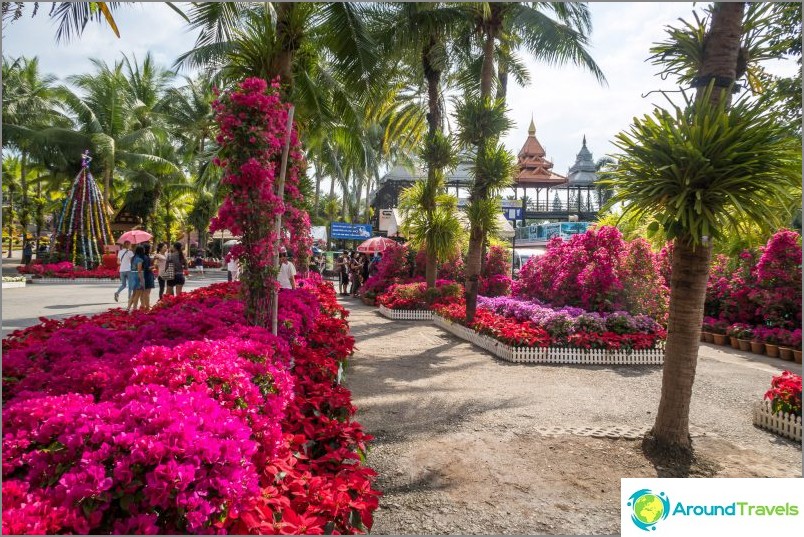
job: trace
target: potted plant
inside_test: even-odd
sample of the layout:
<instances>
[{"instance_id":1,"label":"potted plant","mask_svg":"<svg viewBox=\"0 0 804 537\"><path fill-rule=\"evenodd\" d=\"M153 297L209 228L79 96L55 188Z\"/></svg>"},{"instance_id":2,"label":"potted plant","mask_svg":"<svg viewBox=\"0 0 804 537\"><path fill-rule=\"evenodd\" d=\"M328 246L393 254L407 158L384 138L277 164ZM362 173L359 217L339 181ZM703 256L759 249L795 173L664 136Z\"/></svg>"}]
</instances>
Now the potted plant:
<instances>
[{"instance_id":1,"label":"potted plant","mask_svg":"<svg viewBox=\"0 0 804 537\"><path fill-rule=\"evenodd\" d=\"M709 343L713 343L713 327L717 320L711 317L706 316L703 320L702 333L702 341Z\"/></svg>"},{"instance_id":2,"label":"potted plant","mask_svg":"<svg viewBox=\"0 0 804 537\"><path fill-rule=\"evenodd\" d=\"M714 344L719 345L726 345L728 341L726 331L728 328L728 323L724 321L716 321L712 326L713 340Z\"/></svg>"},{"instance_id":3,"label":"potted plant","mask_svg":"<svg viewBox=\"0 0 804 537\"><path fill-rule=\"evenodd\" d=\"M739 345L739 349L742 351L751 351L751 339L753 335L752 328L748 325L741 325L740 329L736 332Z\"/></svg>"},{"instance_id":4,"label":"potted plant","mask_svg":"<svg viewBox=\"0 0 804 537\"><path fill-rule=\"evenodd\" d=\"M753 333L750 345L751 345L751 352L756 354L760 354L760 355L765 353L765 344L761 338L757 333L758 327Z\"/></svg>"},{"instance_id":5,"label":"potted plant","mask_svg":"<svg viewBox=\"0 0 804 537\"><path fill-rule=\"evenodd\" d=\"M779 357L783 360L790 361L794 361L793 350L793 332L785 329L779 329L778 331ZM800 334L799 336L799 342L800 340Z\"/></svg>"},{"instance_id":6,"label":"potted plant","mask_svg":"<svg viewBox=\"0 0 804 537\"><path fill-rule=\"evenodd\" d=\"M764 343L765 347L765 353L768 357L777 358L779 357L778 337L778 330L773 328L765 327L757 327L754 332L755 337Z\"/></svg>"},{"instance_id":7,"label":"potted plant","mask_svg":"<svg viewBox=\"0 0 804 537\"><path fill-rule=\"evenodd\" d=\"M802 364L802 346L801 329L797 329L791 332L789 342L791 346L793 353L793 358L795 363Z\"/></svg>"},{"instance_id":8,"label":"potted plant","mask_svg":"<svg viewBox=\"0 0 804 537\"><path fill-rule=\"evenodd\" d=\"M737 335L740 330L741 325L739 323L735 323L730 326L727 330L727 335L729 339L731 347L735 349L739 349L739 343Z\"/></svg>"}]
</instances>

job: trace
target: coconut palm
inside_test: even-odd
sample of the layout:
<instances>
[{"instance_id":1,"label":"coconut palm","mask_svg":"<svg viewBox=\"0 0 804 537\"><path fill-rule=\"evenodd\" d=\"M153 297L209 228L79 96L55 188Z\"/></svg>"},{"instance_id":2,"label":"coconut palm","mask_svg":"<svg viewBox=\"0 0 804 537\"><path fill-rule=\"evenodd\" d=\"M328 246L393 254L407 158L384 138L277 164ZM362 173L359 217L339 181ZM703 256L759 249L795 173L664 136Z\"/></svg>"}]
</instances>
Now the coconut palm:
<instances>
[{"instance_id":1,"label":"coconut palm","mask_svg":"<svg viewBox=\"0 0 804 537\"><path fill-rule=\"evenodd\" d=\"M696 367L706 287L713 241L719 240L730 225L739 229L747 222L774 223L785 216L782 209L795 189L800 200L801 152L799 142L787 134L784 126L765 104L757 104L745 96L730 107L731 85L737 77L743 3L720 3L715 5L706 39L707 45L698 75L699 79L709 82L681 107L654 111L653 115L637 119L627 132L619 134L615 144L620 150L615 178L605 182L617 191L610 203L623 203L625 211L653 218L650 228L663 230L676 243L673 254L670 305L661 398L656 421L645 447L664 453L691 455L692 447L689 431L689 409Z\"/></svg>"}]
</instances>

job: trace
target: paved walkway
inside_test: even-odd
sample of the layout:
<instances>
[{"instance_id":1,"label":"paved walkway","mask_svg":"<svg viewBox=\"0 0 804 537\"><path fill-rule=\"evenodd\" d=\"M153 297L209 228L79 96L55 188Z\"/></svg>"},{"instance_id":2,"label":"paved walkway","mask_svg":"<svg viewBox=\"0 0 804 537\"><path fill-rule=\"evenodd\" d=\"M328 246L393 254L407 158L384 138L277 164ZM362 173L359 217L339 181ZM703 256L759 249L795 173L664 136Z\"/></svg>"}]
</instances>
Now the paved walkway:
<instances>
[{"instance_id":1,"label":"paved walkway","mask_svg":"<svg viewBox=\"0 0 804 537\"><path fill-rule=\"evenodd\" d=\"M373 534L434 533L619 533L619 478L664 475L644 459L637 440L627 440L634 432L638 435L653 425L661 386L661 366L586 366L509 364L423 321L392 321L354 299L344 299L358 348L346 371L346 384L352 391L358 420L376 439L367 462L380 473L378 485L384 493ZM720 347L702 345L691 411L692 433L698 450L724 463L718 477L801 476L801 447L752 426L750 407L768 388L771 377L794 364ZM598 439L579 435L587 429L620 430L621 440Z\"/></svg>"}]
</instances>

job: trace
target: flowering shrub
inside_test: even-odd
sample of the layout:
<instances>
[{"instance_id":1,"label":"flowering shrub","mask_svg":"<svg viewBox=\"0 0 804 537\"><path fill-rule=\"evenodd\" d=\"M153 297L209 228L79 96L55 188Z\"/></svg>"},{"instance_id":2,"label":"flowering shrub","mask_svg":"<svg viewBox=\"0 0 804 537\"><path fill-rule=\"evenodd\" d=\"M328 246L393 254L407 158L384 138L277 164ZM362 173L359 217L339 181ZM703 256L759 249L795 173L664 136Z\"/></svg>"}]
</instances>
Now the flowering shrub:
<instances>
[{"instance_id":1,"label":"flowering shrub","mask_svg":"<svg viewBox=\"0 0 804 537\"><path fill-rule=\"evenodd\" d=\"M388 248L383 252L381 260L378 265L378 272L374 275L369 277L367 281L361 286L360 293L364 296L376 296L384 292L391 286L398 283L407 283L410 279L410 274L409 249L407 245L399 245Z\"/></svg>"},{"instance_id":2,"label":"flowering shrub","mask_svg":"<svg viewBox=\"0 0 804 537\"><path fill-rule=\"evenodd\" d=\"M375 473L360 463L370 439L354 421L349 391L336 383L339 365L352 352L354 343L345 320L347 312L338 305L332 286L318 279L301 281L303 288L280 293L280 338L245 322L243 303L235 298L239 283L218 284L165 300L151 312L128 315L118 309L95 316L50 320L14 333L4 341L3 533L324 533L352 533L370 530L378 493L370 487Z\"/></svg>"},{"instance_id":3,"label":"flowering shrub","mask_svg":"<svg viewBox=\"0 0 804 537\"><path fill-rule=\"evenodd\" d=\"M278 237L296 253L305 257L312 243L308 215L298 207L301 200L299 180L304 164L295 128L291 132L291 144L283 199L276 191L286 133L289 106L280 101L278 80L269 87L264 79L248 78L238 85L234 91L223 94L213 104L220 132L217 137L220 150L214 162L224 170L221 182L228 192L210 227L211 232L228 228L233 234L241 237L240 243L232 248L232 254L238 257L242 268L240 279L243 286L247 317L253 325L268 326L270 319L270 292L276 285L276 268L272 265ZM282 226L288 233L275 229L277 215L283 215Z\"/></svg>"},{"instance_id":4,"label":"flowering shrub","mask_svg":"<svg viewBox=\"0 0 804 537\"><path fill-rule=\"evenodd\" d=\"M62 262L50 264L33 264L29 266L21 265L17 267L17 271L22 274L31 274L37 277L41 277L71 279L83 278L88 279L119 279L119 271L116 269L109 269L101 266L94 269L85 269L84 267L75 265L69 261L62 261Z\"/></svg>"},{"instance_id":5,"label":"flowering shrub","mask_svg":"<svg viewBox=\"0 0 804 537\"><path fill-rule=\"evenodd\" d=\"M436 306L457 301L463 294L463 286L455 282L444 280L437 280L435 289L427 289L426 282L420 282L405 284L394 284L384 293L377 297L377 303L390 309L407 310L427 310Z\"/></svg>"},{"instance_id":6,"label":"flowering shrub","mask_svg":"<svg viewBox=\"0 0 804 537\"><path fill-rule=\"evenodd\" d=\"M743 251L738 258L733 260L721 255L716 257L711 267L705 305L706 315L723 319L729 323L742 323L784 328L790 330L801 328L801 284L801 237L793 231L781 230L772 236L764 247Z\"/></svg>"},{"instance_id":7,"label":"flowering shrub","mask_svg":"<svg viewBox=\"0 0 804 537\"><path fill-rule=\"evenodd\" d=\"M533 298L558 306L567 305L581 307L589 311L607 312L625 310L637 314L645 314L662 322L666 320L669 292L662 274L658 255L651 251L646 241L640 239L629 242L624 241L620 232L616 228L604 226L573 236L568 242L557 237L550 240L545 255L532 257L524 266L513 289L514 295L526 298Z\"/></svg>"},{"instance_id":8,"label":"flowering shrub","mask_svg":"<svg viewBox=\"0 0 804 537\"><path fill-rule=\"evenodd\" d=\"M520 321L529 321L547 331L551 335L553 345L565 345L570 344L587 348L582 344L585 340L571 337L575 334L584 333L588 334L607 333L618 336L640 334L651 336L654 343L665 337L665 331L656 321L644 315L633 316L625 312L617 312L602 314L572 307L553 308L545 306L535 301L528 301L507 297L488 298L479 297L478 306L500 315ZM617 347L598 347L602 348L619 348Z\"/></svg>"},{"instance_id":9,"label":"flowering shrub","mask_svg":"<svg viewBox=\"0 0 804 537\"><path fill-rule=\"evenodd\" d=\"M802 377L789 371L783 371L780 375L773 377L771 384L771 388L763 397L772 402L772 412L776 413L780 412L792 414L801 417L802 415Z\"/></svg>"},{"instance_id":10,"label":"flowering shrub","mask_svg":"<svg viewBox=\"0 0 804 537\"><path fill-rule=\"evenodd\" d=\"M748 339L752 338L754 330L752 326L744 323L735 323L728 327L726 331L726 335L740 339Z\"/></svg>"},{"instance_id":11,"label":"flowering shrub","mask_svg":"<svg viewBox=\"0 0 804 537\"><path fill-rule=\"evenodd\" d=\"M584 312L577 308L564 308L556 310L503 297L493 298L479 297L476 318L470 328L511 345L534 346L552 346L573 347L586 349L637 350L654 348L666 337L666 333L655 321L643 316L631 317L624 313L612 314L611 326L622 330L624 319L628 319L629 333L614 331L600 314ZM465 324L465 303L460 302L438 307L434 310L443 317L459 324Z\"/></svg>"}]
</instances>

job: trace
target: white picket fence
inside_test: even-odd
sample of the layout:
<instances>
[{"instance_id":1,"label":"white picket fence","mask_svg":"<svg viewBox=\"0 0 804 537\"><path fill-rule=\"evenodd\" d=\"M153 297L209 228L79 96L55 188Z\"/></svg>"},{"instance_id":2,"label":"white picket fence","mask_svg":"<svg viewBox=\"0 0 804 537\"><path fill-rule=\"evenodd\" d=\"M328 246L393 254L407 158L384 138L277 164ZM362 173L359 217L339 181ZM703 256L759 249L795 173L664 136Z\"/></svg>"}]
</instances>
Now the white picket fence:
<instances>
[{"instance_id":1,"label":"white picket fence","mask_svg":"<svg viewBox=\"0 0 804 537\"><path fill-rule=\"evenodd\" d=\"M435 324L460 338L468 341L492 353L503 360L518 363L572 364L585 365L662 365L664 358L664 349L656 349L629 351L616 351L597 349L584 349L557 347L516 347L508 345L484 334L480 334L475 331L457 323L452 322L434 314L433 319Z\"/></svg>"},{"instance_id":2,"label":"white picket fence","mask_svg":"<svg viewBox=\"0 0 804 537\"><path fill-rule=\"evenodd\" d=\"M755 403L753 410L753 423L757 426L771 431L781 436L800 442L802 441L802 417L787 413L772 413L772 402L767 400L763 400Z\"/></svg>"},{"instance_id":3,"label":"white picket fence","mask_svg":"<svg viewBox=\"0 0 804 537\"><path fill-rule=\"evenodd\" d=\"M23 288L27 285L25 281L15 281L13 282L2 282L2 287L3 289L10 288Z\"/></svg>"},{"instance_id":4,"label":"white picket fence","mask_svg":"<svg viewBox=\"0 0 804 537\"><path fill-rule=\"evenodd\" d=\"M433 312L428 310L402 310L390 309L380 304L379 310L382 315L390 319L397 320L424 320L429 321L433 319Z\"/></svg>"}]
</instances>

